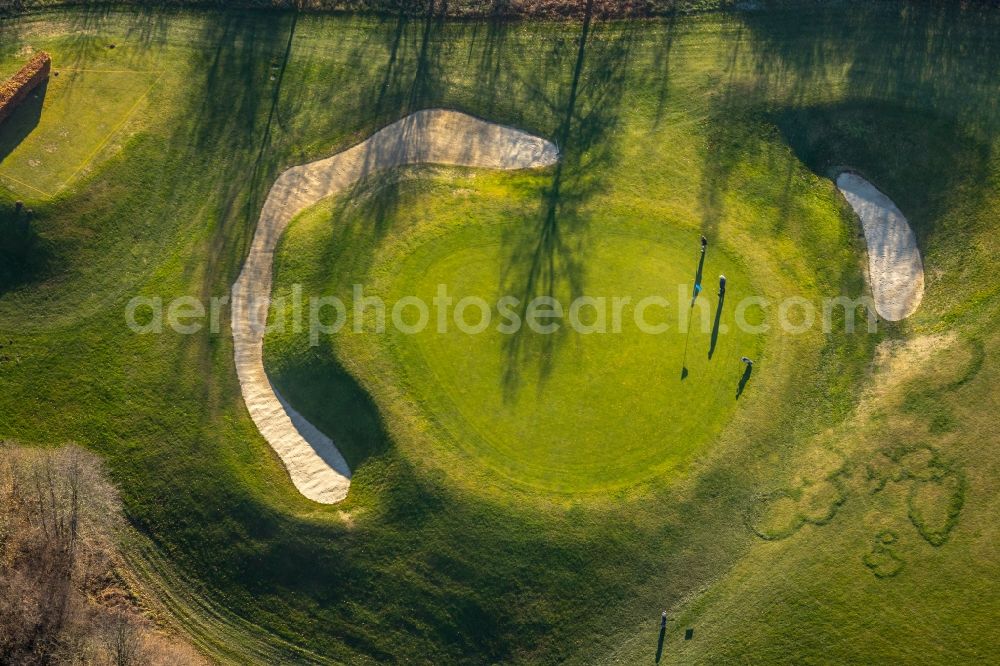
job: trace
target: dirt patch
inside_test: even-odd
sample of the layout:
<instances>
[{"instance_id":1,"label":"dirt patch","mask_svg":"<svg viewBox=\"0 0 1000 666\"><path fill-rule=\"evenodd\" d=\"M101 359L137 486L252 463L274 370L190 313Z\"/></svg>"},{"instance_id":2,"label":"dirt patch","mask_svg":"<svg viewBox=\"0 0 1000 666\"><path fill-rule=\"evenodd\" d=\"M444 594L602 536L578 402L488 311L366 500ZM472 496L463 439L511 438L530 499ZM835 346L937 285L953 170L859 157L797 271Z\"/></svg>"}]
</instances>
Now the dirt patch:
<instances>
[{"instance_id":1,"label":"dirt patch","mask_svg":"<svg viewBox=\"0 0 1000 666\"><path fill-rule=\"evenodd\" d=\"M917 376L926 369L926 365L934 354L953 346L958 339L957 333L952 332L922 336L904 340L885 340L876 347L873 363L872 381L869 386L866 404L884 396L903 383Z\"/></svg>"}]
</instances>

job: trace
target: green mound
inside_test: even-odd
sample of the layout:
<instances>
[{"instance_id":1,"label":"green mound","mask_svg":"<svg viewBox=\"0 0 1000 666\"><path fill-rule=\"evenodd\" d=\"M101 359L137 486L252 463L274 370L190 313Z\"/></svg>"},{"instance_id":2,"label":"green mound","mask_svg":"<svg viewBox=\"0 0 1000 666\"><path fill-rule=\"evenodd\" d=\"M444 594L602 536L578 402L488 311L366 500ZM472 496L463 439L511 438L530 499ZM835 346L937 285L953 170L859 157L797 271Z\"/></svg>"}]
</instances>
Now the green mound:
<instances>
[{"instance_id":1,"label":"green mound","mask_svg":"<svg viewBox=\"0 0 1000 666\"><path fill-rule=\"evenodd\" d=\"M587 220L586 231L567 230L567 237L585 248L585 265L570 265L554 255L539 260L550 268L538 274L536 255L521 252L536 231L533 195L502 184L507 179L532 180L533 175L480 174L474 177L408 179L365 189L333 212L323 203L290 228L279 253L276 297L288 298L297 283L305 296L340 294L348 301L353 322L331 337L317 340L341 360L327 370L333 377L341 374L339 362L358 369L364 385L392 387L374 390L388 414L394 399L414 404L414 418L389 420L389 427L417 458L444 456L443 464L458 478L470 475L469 460L494 484L527 486L545 492L587 492L628 486L674 469L715 438L738 403L744 370L741 355L759 357L767 337L735 323L737 305L755 292L740 265L724 248L712 246L702 259L698 234L667 221L652 222L645 216L596 215ZM269 335L268 365L280 390L321 426L331 405L305 393L332 394L329 381L316 382L315 362L305 361L310 377L289 370L291 348L306 346L305 334L283 336ZM397 187L393 195L403 202L384 223L387 233L373 245L369 233L345 233L345 228L373 228L385 187ZM356 285L362 285L364 296L385 302L385 315L366 305L362 333L355 332ZM536 305L538 313L561 312L562 317L529 319L529 303L546 296L558 306ZM361 271L347 273L329 254L334 245L338 256L363 262ZM760 310L749 306L740 316L751 325L759 323ZM718 277L726 274L728 287L719 307ZM696 278L704 285L693 306L691 297ZM412 431L433 430L435 437L419 438ZM376 367L361 360L373 357L385 360Z\"/></svg>"},{"instance_id":2,"label":"green mound","mask_svg":"<svg viewBox=\"0 0 1000 666\"><path fill-rule=\"evenodd\" d=\"M736 392L743 369L739 356L756 352L760 341L732 325L736 302L749 292L747 281L732 260L713 248L706 263L712 284L692 308L689 301L699 256L697 236L662 224L657 230L640 223L593 221L587 242L586 266L581 269L579 307L573 310L574 292L561 275L551 293L565 315L559 320L536 319L538 332L523 322L526 309L523 284L509 284L511 252L503 238L518 234L523 220L483 228L471 217L469 224L441 238L427 238L398 265L390 289L392 303L411 294L429 304L442 287L457 305L476 298L491 306L487 320L478 304L449 312L444 333L434 324L413 335L397 332L391 341L400 370L428 415L448 433L450 442L510 481L557 491L586 491L626 485L677 466L714 437L736 404ZM729 286L712 347L718 273L726 273ZM477 196L473 210L454 206L458 216L497 207L500 201ZM506 296L521 301L504 318L496 304ZM651 296L665 298L666 306L656 303L639 312L637 305ZM463 331L454 321L462 314L467 325ZM545 333L545 324L555 324L559 329ZM508 332L518 320L523 320L517 332Z\"/></svg>"}]
</instances>

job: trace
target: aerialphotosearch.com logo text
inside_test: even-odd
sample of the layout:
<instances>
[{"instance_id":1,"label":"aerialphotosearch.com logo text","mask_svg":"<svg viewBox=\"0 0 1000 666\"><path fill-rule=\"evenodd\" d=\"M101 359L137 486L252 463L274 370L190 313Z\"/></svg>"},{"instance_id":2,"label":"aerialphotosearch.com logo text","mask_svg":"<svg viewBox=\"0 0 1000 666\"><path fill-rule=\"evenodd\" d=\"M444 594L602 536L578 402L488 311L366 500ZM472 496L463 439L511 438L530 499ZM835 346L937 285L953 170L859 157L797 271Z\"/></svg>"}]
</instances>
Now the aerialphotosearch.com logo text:
<instances>
[{"instance_id":1,"label":"aerialphotosearch.com logo text","mask_svg":"<svg viewBox=\"0 0 1000 666\"><path fill-rule=\"evenodd\" d=\"M367 295L362 285L354 284L349 301L330 295L304 296L301 284L292 286L290 297L262 298L238 292L204 301L189 295L169 299L141 295L130 300L125 309L125 322L136 334L157 334L169 331L178 334L219 333L227 305L231 309L233 325L249 327L256 335L290 330L294 333L308 332L310 345L318 345L323 336L333 335L348 327L355 332L385 333L390 325L402 334L419 334L431 327L441 334L456 330L472 336L492 330L510 336L526 331L547 336L567 329L581 335L619 334L630 330L661 336L672 331L687 334L693 325L706 334L727 334L733 326L749 334L763 334L777 326L788 334L803 334L819 325L824 333L840 330L853 334L861 317L869 334L878 330L874 304L869 296L854 298L840 296L813 301L797 295L774 300L761 296L743 296L729 310L724 289L712 296L693 293L691 285L678 285L674 302L661 294L637 295L582 295L568 300L546 295L525 299L508 294L491 301L478 296L454 297L445 284L439 284L431 300L409 295L389 303L378 296Z\"/></svg>"}]
</instances>

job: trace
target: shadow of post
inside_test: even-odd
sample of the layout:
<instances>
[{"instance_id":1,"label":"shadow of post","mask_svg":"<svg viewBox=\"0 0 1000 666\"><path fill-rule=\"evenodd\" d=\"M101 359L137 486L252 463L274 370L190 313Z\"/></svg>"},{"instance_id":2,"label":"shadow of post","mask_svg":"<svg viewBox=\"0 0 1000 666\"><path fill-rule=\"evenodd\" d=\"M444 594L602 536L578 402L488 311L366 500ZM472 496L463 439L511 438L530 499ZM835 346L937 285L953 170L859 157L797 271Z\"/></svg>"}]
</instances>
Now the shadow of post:
<instances>
[{"instance_id":1,"label":"shadow of post","mask_svg":"<svg viewBox=\"0 0 1000 666\"><path fill-rule=\"evenodd\" d=\"M661 627L659 633L657 648L655 658L655 662L658 663L661 661L665 639L665 627Z\"/></svg>"}]
</instances>

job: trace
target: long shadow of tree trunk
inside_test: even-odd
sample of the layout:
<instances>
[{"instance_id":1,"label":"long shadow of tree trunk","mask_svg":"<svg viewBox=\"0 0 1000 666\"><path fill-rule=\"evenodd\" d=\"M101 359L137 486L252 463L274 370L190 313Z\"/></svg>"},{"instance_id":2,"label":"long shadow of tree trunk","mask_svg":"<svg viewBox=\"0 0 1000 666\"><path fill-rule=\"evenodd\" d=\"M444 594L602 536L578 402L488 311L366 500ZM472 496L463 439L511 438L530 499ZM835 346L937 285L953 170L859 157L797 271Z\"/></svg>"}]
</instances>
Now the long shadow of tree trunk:
<instances>
[{"instance_id":1,"label":"long shadow of tree trunk","mask_svg":"<svg viewBox=\"0 0 1000 666\"><path fill-rule=\"evenodd\" d=\"M552 59L556 72L544 71L539 80L528 81L526 86L549 112L555 123L551 135L562 153L548 184L541 190L539 211L520 228L508 234L509 259L501 277L501 292L518 298L522 323L532 301L539 298L575 298L583 293L585 278L586 232L589 213L586 209L588 202L605 187L605 173L615 162L617 150L610 136L619 119L621 93L626 81L632 41L632 31L628 26L594 23L593 0L588 0L570 64L568 84L551 93L548 77L561 74L558 42L553 48ZM561 342L568 336L565 325L548 334L534 332L524 325L504 340L502 352L506 360L501 380L506 398L513 399L521 386L525 368L534 365L541 388L554 367Z\"/></svg>"}]
</instances>

